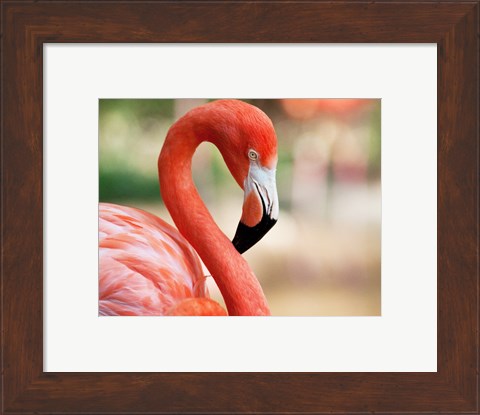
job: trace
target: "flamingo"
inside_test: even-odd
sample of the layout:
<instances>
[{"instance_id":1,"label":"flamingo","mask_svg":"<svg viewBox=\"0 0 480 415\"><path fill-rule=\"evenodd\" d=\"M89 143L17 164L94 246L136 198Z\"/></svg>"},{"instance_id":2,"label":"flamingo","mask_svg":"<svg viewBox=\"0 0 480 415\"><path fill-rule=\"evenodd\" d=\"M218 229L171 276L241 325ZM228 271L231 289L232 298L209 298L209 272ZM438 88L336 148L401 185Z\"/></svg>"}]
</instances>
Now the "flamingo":
<instances>
[{"instance_id":1,"label":"flamingo","mask_svg":"<svg viewBox=\"0 0 480 415\"><path fill-rule=\"evenodd\" d=\"M218 100L193 109L172 125L168 132L158 159L160 189L163 200L178 230L152 214L135 208L105 203L99 205L99 315L226 315L226 311L209 297L199 256L216 282L223 296L229 315L270 315L269 307L259 282L246 261L241 254L258 242L277 222L279 210L275 176L277 160L277 139L271 120L260 109L244 102L235 100ZM191 160L196 148L203 141L211 142L219 149L233 177L245 193L241 218L232 242L217 226L200 197L191 177Z\"/></svg>"}]
</instances>

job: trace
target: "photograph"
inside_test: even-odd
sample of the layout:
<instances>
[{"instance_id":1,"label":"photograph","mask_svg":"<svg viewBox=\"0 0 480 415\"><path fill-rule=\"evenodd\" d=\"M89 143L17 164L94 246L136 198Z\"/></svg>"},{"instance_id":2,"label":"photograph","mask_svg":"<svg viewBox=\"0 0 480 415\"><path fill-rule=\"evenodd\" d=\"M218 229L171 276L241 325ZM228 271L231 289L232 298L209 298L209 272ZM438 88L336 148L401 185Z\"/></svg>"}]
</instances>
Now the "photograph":
<instances>
[{"instance_id":1,"label":"photograph","mask_svg":"<svg viewBox=\"0 0 480 415\"><path fill-rule=\"evenodd\" d=\"M101 98L99 104L99 316L381 316L381 100L372 98L226 99L115 99Z\"/></svg>"}]
</instances>

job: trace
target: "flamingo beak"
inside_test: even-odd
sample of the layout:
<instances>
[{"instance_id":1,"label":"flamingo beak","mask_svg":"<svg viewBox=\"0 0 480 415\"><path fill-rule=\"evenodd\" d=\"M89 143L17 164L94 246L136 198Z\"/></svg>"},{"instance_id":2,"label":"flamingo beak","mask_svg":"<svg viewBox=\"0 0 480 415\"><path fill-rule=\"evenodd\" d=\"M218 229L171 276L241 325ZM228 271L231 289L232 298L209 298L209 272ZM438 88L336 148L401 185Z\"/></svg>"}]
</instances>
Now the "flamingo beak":
<instances>
[{"instance_id":1,"label":"flamingo beak","mask_svg":"<svg viewBox=\"0 0 480 415\"><path fill-rule=\"evenodd\" d=\"M232 242L238 252L242 254L254 245L274 226L278 219L279 209L275 175L275 169L269 169L252 164L244 184L245 191L242 217L239 223L234 237Z\"/></svg>"}]
</instances>

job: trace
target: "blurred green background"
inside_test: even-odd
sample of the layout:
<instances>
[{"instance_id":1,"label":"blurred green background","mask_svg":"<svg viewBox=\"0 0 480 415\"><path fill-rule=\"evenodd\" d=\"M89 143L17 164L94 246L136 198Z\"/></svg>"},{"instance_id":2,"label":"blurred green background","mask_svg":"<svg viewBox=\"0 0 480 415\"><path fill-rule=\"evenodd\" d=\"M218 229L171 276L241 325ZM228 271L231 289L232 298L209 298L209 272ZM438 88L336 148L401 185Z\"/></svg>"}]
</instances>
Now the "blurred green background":
<instances>
[{"instance_id":1,"label":"blurred green background","mask_svg":"<svg viewBox=\"0 0 480 415\"><path fill-rule=\"evenodd\" d=\"M277 184L280 204L279 222L260 242L244 254L261 283L273 314L294 316L307 315L380 315L381 293L380 248L381 244L380 131L380 100L368 99L251 99L246 101L260 108L272 119L278 138ZM100 201L122 204L146 210L173 224L160 198L157 169L157 158L169 127L190 109L209 101L200 99L161 100L145 99L100 99L99 104L99 140L100 154L99 183ZM232 239L241 214L243 193L229 173L218 150L210 143L203 143L195 154L192 167L193 177L203 199L222 230ZM223 304L222 298L211 276L208 283L211 296Z\"/></svg>"}]
</instances>

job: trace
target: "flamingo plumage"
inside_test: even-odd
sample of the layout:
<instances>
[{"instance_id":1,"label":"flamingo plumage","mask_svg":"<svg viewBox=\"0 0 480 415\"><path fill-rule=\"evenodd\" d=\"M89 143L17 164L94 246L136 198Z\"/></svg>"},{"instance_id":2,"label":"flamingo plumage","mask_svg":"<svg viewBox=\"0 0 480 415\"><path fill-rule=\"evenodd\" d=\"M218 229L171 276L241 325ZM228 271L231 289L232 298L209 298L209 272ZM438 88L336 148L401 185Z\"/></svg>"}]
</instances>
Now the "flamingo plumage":
<instances>
[{"instance_id":1,"label":"flamingo plumage","mask_svg":"<svg viewBox=\"0 0 480 415\"><path fill-rule=\"evenodd\" d=\"M99 209L99 315L226 315L225 311L216 301L210 300L199 256L219 287L230 315L270 315L268 304L258 280L241 254L260 240L276 222L278 215L278 199L275 180L277 157L277 143L274 128L269 118L258 108L238 100L218 100L193 109L173 124L167 135L158 160L159 181L162 197L178 230L152 214L138 209L101 202ZM241 219L232 241L219 229L201 199L191 177L191 161L196 148L202 141L209 141L218 147L232 175L245 193Z\"/></svg>"}]
</instances>

